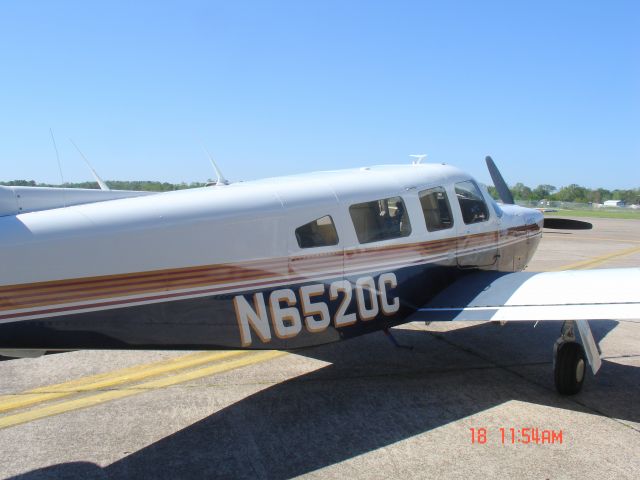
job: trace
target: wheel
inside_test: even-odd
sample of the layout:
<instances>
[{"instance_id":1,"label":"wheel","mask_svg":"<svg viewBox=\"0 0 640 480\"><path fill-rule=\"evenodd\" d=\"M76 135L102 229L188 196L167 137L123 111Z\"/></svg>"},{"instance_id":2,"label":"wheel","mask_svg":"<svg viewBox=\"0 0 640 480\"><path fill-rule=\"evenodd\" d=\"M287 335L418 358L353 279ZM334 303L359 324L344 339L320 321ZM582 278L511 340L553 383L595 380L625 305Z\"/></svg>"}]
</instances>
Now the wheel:
<instances>
[{"instance_id":1,"label":"wheel","mask_svg":"<svg viewBox=\"0 0 640 480\"><path fill-rule=\"evenodd\" d=\"M558 348L554 369L555 385L559 393L565 395L572 395L577 393L581 390L584 380L586 368L586 364L584 350L580 344L572 342L562 343Z\"/></svg>"}]
</instances>

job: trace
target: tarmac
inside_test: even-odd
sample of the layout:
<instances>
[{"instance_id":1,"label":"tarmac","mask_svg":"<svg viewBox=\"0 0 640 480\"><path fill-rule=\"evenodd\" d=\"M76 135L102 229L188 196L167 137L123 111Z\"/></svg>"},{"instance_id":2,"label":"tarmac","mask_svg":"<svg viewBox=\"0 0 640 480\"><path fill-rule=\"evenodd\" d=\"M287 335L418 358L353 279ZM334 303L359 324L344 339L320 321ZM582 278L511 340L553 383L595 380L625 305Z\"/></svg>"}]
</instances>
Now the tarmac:
<instances>
[{"instance_id":1,"label":"tarmac","mask_svg":"<svg viewBox=\"0 0 640 480\"><path fill-rule=\"evenodd\" d=\"M381 332L293 354L278 352L174 352L80 351L0 362L0 477L26 479L65 478L292 478L486 478L640 478L640 321L590 322L602 352L603 366L597 376L589 375L580 394L566 398L556 393L553 383L552 350L561 326L557 322L508 324L479 323L409 324L393 329L397 341L412 348L396 348ZM640 266L640 221L593 218L593 231L546 231L528 271Z\"/></svg>"}]
</instances>

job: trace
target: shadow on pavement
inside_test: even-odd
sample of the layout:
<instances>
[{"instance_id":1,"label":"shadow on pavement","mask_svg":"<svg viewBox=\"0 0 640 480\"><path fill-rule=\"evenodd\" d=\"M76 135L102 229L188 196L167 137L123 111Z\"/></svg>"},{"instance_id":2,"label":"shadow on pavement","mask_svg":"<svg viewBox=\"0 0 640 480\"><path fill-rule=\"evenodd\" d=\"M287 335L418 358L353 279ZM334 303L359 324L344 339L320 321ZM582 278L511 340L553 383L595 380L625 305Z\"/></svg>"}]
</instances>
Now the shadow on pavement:
<instances>
[{"instance_id":1,"label":"shadow on pavement","mask_svg":"<svg viewBox=\"0 0 640 480\"><path fill-rule=\"evenodd\" d=\"M572 399L555 394L552 383L551 352L561 324L552 323L532 328L532 324L512 324L502 327L491 324L434 334L408 329L394 329L398 341L414 346L412 351L394 348L381 333L311 349L299 353L332 363L325 367L264 389L103 468L92 463L74 462L42 468L13 478L35 480L47 478L121 478L125 477L174 478L265 478L282 479L304 474L392 444L513 400L614 417L635 422L640 420L640 369L605 361L599 376L589 379L582 393ZM603 339L617 322L600 322L595 329L596 340Z\"/></svg>"}]
</instances>

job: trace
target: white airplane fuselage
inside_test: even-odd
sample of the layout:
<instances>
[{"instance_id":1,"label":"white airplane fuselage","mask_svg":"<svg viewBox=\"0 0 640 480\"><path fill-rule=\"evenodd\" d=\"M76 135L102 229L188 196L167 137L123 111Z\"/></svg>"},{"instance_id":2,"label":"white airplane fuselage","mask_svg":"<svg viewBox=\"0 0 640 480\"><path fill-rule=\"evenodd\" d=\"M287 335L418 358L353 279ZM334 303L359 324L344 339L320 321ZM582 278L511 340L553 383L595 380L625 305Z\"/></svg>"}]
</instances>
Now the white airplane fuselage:
<instances>
[{"instance_id":1,"label":"white airplane fuselage","mask_svg":"<svg viewBox=\"0 0 640 480\"><path fill-rule=\"evenodd\" d=\"M518 271L524 268L535 251L542 232L542 213L513 205L499 206L479 187L480 200L466 195L476 183L468 174L448 165L416 164L324 172L158 194L0 217L0 349L159 348L248 348L289 349L321 344L403 323L410 314L458 278L474 270Z\"/></svg>"}]
</instances>

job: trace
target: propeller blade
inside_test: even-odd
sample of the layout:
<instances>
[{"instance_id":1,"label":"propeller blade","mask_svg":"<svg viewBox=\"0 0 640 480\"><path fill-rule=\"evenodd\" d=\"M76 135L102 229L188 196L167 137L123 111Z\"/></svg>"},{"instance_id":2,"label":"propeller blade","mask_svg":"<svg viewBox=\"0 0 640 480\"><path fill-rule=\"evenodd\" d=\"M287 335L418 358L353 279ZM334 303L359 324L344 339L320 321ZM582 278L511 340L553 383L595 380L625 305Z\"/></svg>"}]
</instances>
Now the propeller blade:
<instances>
[{"instance_id":1,"label":"propeller blade","mask_svg":"<svg viewBox=\"0 0 640 480\"><path fill-rule=\"evenodd\" d=\"M490 156L486 156L485 160L491 177L498 194L500 198L504 204L515 204L514 199L507 185L499 171L497 167Z\"/></svg>"},{"instance_id":2,"label":"propeller blade","mask_svg":"<svg viewBox=\"0 0 640 480\"><path fill-rule=\"evenodd\" d=\"M576 230L586 230L594 228L591 223L577 220L561 218L553 218L544 218L543 228L555 229Z\"/></svg>"}]
</instances>

